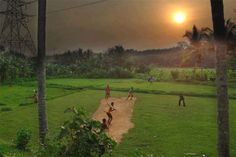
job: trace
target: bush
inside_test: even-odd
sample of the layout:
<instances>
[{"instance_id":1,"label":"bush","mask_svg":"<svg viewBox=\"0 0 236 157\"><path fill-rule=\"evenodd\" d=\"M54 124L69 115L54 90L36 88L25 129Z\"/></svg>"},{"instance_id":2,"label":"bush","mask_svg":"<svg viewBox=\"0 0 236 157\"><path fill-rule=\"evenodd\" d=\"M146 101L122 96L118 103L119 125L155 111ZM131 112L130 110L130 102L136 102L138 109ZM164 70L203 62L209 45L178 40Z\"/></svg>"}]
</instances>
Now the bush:
<instances>
[{"instance_id":1,"label":"bush","mask_svg":"<svg viewBox=\"0 0 236 157\"><path fill-rule=\"evenodd\" d=\"M12 83L12 81L13 81L20 78L31 78L34 74L33 65L32 61L29 60L22 56L19 56L15 54L11 54L5 53L7 54L0 54L0 82L7 82Z\"/></svg>"},{"instance_id":2,"label":"bush","mask_svg":"<svg viewBox=\"0 0 236 157\"><path fill-rule=\"evenodd\" d=\"M109 72L109 75L108 76L112 78L132 78L133 76L133 74L129 71L121 67L116 67L112 68Z\"/></svg>"},{"instance_id":3,"label":"bush","mask_svg":"<svg viewBox=\"0 0 236 157\"><path fill-rule=\"evenodd\" d=\"M65 122L60 131L58 136L53 140L47 142L46 146L40 149L37 156L42 157L48 156L53 157L100 157L106 153L110 154L116 143L106 135L104 131L101 128L101 123L93 120L85 116L84 112L81 111L74 108L68 110L65 112L73 112L74 114L73 119Z\"/></svg>"},{"instance_id":4,"label":"bush","mask_svg":"<svg viewBox=\"0 0 236 157\"><path fill-rule=\"evenodd\" d=\"M23 106L28 106L34 104L31 102L23 102L25 103L21 103L18 105L22 107Z\"/></svg>"},{"instance_id":5,"label":"bush","mask_svg":"<svg viewBox=\"0 0 236 157\"><path fill-rule=\"evenodd\" d=\"M91 78L106 78L108 76L107 72L103 69L93 68L92 71L86 74L86 77Z\"/></svg>"},{"instance_id":6,"label":"bush","mask_svg":"<svg viewBox=\"0 0 236 157\"><path fill-rule=\"evenodd\" d=\"M0 106L6 106L6 104L0 102Z\"/></svg>"},{"instance_id":7,"label":"bush","mask_svg":"<svg viewBox=\"0 0 236 157\"><path fill-rule=\"evenodd\" d=\"M179 77L179 71L177 70L172 70L171 73L171 75L174 80L177 80Z\"/></svg>"},{"instance_id":8,"label":"bush","mask_svg":"<svg viewBox=\"0 0 236 157\"><path fill-rule=\"evenodd\" d=\"M140 64L142 65L138 65L135 71L137 73L145 73L143 74L148 73L151 71L151 70L149 66L144 64Z\"/></svg>"},{"instance_id":9,"label":"bush","mask_svg":"<svg viewBox=\"0 0 236 157\"><path fill-rule=\"evenodd\" d=\"M30 130L26 129L22 129L18 131L17 134L16 141L15 139L16 148L22 150L26 150L31 138L32 133L31 132Z\"/></svg>"},{"instance_id":10,"label":"bush","mask_svg":"<svg viewBox=\"0 0 236 157\"><path fill-rule=\"evenodd\" d=\"M2 107L0 111L5 112L12 111L12 108L8 107Z\"/></svg>"}]
</instances>

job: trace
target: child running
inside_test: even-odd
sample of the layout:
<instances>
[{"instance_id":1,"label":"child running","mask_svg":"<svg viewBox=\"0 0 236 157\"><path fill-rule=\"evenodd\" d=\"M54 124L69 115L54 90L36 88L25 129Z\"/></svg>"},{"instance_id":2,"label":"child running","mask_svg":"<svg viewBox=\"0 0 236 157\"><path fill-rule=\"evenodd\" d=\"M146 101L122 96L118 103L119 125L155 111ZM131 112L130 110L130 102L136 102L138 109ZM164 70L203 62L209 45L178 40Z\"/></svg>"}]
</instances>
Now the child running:
<instances>
[{"instance_id":1,"label":"child running","mask_svg":"<svg viewBox=\"0 0 236 157\"><path fill-rule=\"evenodd\" d=\"M107 84L107 87L105 89L105 99L108 99L110 96L110 92L111 90L109 84Z\"/></svg>"},{"instance_id":2,"label":"child running","mask_svg":"<svg viewBox=\"0 0 236 157\"><path fill-rule=\"evenodd\" d=\"M107 103L109 107L108 113L107 111L106 113L108 117L108 123L107 121L108 126L110 126L113 119L113 117L111 113L116 110L114 107L114 102L111 102L111 105L110 105Z\"/></svg>"},{"instance_id":3,"label":"child running","mask_svg":"<svg viewBox=\"0 0 236 157\"><path fill-rule=\"evenodd\" d=\"M130 100L128 99L132 100L134 96L133 93L134 90L132 86L129 90L127 100Z\"/></svg>"}]
</instances>

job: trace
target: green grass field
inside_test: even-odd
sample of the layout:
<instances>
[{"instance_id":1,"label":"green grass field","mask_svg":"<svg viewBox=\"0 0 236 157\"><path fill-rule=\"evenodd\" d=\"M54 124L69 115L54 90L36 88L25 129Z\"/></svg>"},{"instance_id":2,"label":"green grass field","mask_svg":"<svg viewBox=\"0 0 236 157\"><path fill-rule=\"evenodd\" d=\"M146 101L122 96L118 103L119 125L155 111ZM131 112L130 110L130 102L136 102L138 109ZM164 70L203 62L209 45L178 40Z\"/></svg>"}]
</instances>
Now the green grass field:
<instances>
[{"instance_id":1,"label":"green grass field","mask_svg":"<svg viewBox=\"0 0 236 157\"><path fill-rule=\"evenodd\" d=\"M113 90L112 95L115 97L126 96L128 87L133 86L137 92L137 99L134 110L133 121L135 127L126 134L122 143L117 146L112 156L117 157L140 157L144 154L156 157L200 157L204 154L208 157L216 157L216 134L217 130L216 119L216 101L214 97L215 93L215 87L211 85L190 84L169 82L160 82L149 84L145 81L136 79L110 80L106 79L96 80L74 79L53 79L47 81L47 105L49 128L49 136L53 136L58 131L61 124L70 117L70 114L64 114L65 109L72 106L81 107L90 115L96 110L99 105L100 101L104 96L104 91L100 90L104 88L108 82ZM37 104L31 104L24 106L20 106L19 104L32 101L31 95L35 87L35 82L29 82L21 85L9 87L10 86L0 86L0 105L0 109L7 106L12 108L12 111L4 112L0 110L0 151L15 151L12 146L12 141L15 137L17 130L24 127L32 130L33 136L31 143L31 150L37 147L38 124L37 115ZM236 138L236 119L233 117L236 113L235 99L230 99L230 106L231 139L231 152L232 156L236 156L236 143L234 139ZM190 95L186 97L187 108L177 106L178 98L177 93L185 93ZM18 156L32 156L32 152L22 153L16 152ZM236 88L230 86L230 94L233 98Z\"/></svg>"}]
</instances>

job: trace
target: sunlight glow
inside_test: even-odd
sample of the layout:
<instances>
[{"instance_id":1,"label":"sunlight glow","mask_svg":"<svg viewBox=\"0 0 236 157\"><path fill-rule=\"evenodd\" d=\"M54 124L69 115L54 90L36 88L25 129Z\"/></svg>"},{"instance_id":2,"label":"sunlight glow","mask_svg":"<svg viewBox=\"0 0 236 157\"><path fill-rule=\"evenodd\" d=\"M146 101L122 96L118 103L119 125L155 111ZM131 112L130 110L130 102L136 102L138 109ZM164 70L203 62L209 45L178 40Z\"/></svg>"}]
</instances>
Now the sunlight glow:
<instances>
[{"instance_id":1,"label":"sunlight glow","mask_svg":"<svg viewBox=\"0 0 236 157\"><path fill-rule=\"evenodd\" d=\"M174 14L174 21L179 24L181 24L185 22L186 18L186 14L182 12L178 12Z\"/></svg>"}]
</instances>

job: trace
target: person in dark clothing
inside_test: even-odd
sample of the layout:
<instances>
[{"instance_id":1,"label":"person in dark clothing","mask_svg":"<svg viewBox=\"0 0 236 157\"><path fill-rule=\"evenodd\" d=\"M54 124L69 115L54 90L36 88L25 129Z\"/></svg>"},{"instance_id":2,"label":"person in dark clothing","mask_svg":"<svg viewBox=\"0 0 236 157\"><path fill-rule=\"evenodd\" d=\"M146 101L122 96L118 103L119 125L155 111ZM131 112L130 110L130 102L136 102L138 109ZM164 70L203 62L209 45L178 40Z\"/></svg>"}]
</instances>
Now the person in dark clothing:
<instances>
[{"instance_id":1,"label":"person in dark clothing","mask_svg":"<svg viewBox=\"0 0 236 157\"><path fill-rule=\"evenodd\" d=\"M36 90L34 90L33 99L34 103L38 103L38 91Z\"/></svg>"},{"instance_id":2,"label":"person in dark clothing","mask_svg":"<svg viewBox=\"0 0 236 157\"><path fill-rule=\"evenodd\" d=\"M105 130L109 130L109 128L107 124L107 120L104 118L102 121L102 125L101 126L102 130L107 131Z\"/></svg>"},{"instance_id":3,"label":"person in dark clothing","mask_svg":"<svg viewBox=\"0 0 236 157\"><path fill-rule=\"evenodd\" d=\"M109 109L106 113L108 117L108 127L110 125L113 119L113 117L111 113L114 111L115 111L114 104L114 102L112 102L111 105L107 104L109 105Z\"/></svg>"},{"instance_id":4,"label":"person in dark clothing","mask_svg":"<svg viewBox=\"0 0 236 157\"><path fill-rule=\"evenodd\" d=\"M183 94L180 94L179 97L179 106L181 106L181 103L185 108L186 106L185 99Z\"/></svg>"}]
</instances>

